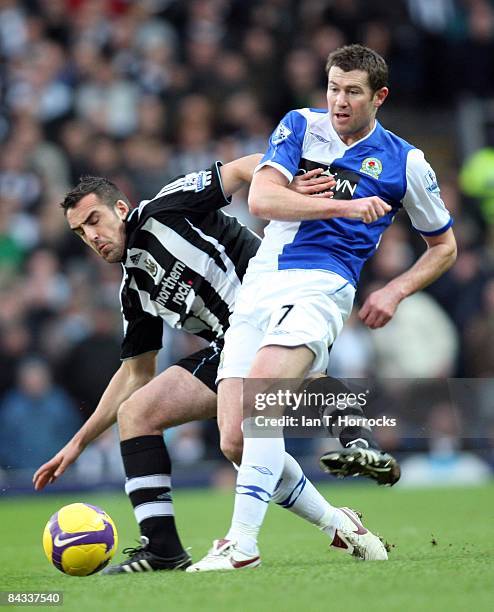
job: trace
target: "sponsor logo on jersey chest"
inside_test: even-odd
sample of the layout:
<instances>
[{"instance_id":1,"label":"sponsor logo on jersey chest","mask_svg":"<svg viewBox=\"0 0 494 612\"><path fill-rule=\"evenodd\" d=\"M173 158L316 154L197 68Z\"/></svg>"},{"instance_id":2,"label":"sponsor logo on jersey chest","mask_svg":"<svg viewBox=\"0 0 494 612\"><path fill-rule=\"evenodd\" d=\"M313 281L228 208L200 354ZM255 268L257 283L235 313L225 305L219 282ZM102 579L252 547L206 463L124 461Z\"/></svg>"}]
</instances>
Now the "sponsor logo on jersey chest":
<instances>
[{"instance_id":1,"label":"sponsor logo on jersey chest","mask_svg":"<svg viewBox=\"0 0 494 612\"><path fill-rule=\"evenodd\" d=\"M182 305L185 301L187 296L192 288L192 281L185 281L180 278L186 267L181 261L176 261L169 274L162 279L159 291L155 299L156 302L165 307L170 297L172 302L178 305Z\"/></svg>"},{"instance_id":2,"label":"sponsor logo on jersey chest","mask_svg":"<svg viewBox=\"0 0 494 612\"><path fill-rule=\"evenodd\" d=\"M331 189L334 199L343 199L347 200L352 199L355 195L360 181L363 177L358 172L332 164L329 166L323 162L316 162L302 158L298 174L318 168L326 168L321 174L328 176L334 176L335 184Z\"/></svg>"}]
</instances>

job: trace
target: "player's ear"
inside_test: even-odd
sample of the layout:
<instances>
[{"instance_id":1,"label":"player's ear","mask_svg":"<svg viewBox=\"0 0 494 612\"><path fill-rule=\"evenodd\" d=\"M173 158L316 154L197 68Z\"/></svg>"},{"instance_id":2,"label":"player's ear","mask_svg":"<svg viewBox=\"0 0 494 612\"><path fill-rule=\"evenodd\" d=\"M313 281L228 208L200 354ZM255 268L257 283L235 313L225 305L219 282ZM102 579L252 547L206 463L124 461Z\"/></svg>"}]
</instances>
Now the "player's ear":
<instances>
[{"instance_id":1,"label":"player's ear","mask_svg":"<svg viewBox=\"0 0 494 612\"><path fill-rule=\"evenodd\" d=\"M122 200L118 199L115 205L115 209L117 213L117 216L122 220L126 219L128 215L129 211L129 207L127 203Z\"/></svg>"},{"instance_id":2,"label":"player's ear","mask_svg":"<svg viewBox=\"0 0 494 612\"><path fill-rule=\"evenodd\" d=\"M382 87L375 92L374 95L373 99L375 108L378 109L384 102L388 95L389 91L390 90L386 87Z\"/></svg>"}]
</instances>

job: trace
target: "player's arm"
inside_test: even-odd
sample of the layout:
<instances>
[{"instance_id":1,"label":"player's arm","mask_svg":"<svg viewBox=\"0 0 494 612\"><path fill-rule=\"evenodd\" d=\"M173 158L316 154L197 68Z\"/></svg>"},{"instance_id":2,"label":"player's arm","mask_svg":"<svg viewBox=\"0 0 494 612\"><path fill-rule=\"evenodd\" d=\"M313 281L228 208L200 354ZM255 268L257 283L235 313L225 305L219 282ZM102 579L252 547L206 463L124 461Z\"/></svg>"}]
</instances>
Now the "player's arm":
<instances>
[{"instance_id":1,"label":"player's arm","mask_svg":"<svg viewBox=\"0 0 494 612\"><path fill-rule=\"evenodd\" d=\"M225 164L220 167L220 172L223 189L226 196L230 196L248 183L250 183L256 167L263 156L260 154L252 154L235 160Z\"/></svg>"},{"instance_id":2,"label":"player's arm","mask_svg":"<svg viewBox=\"0 0 494 612\"><path fill-rule=\"evenodd\" d=\"M351 200L337 200L332 198L332 192L321 193L316 197L290 189L288 179L282 172L271 166L264 166L254 174L252 181L248 199L250 212L255 216L270 220L293 221L336 218L341 217L361 220L367 223L373 222L391 211L391 206L376 196Z\"/></svg>"},{"instance_id":3,"label":"player's arm","mask_svg":"<svg viewBox=\"0 0 494 612\"><path fill-rule=\"evenodd\" d=\"M238 159L221 166L220 171L224 194L228 197L247 184L251 183L255 169L262 158L262 154L253 154ZM307 196L322 197L329 198L333 193L328 192L335 184L333 177L327 175L321 176L323 169L316 169L296 177L290 185L290 189Z\"/></svg>"},{"instance_id":4,"label":"player's arm","mask_svg":"<svg viewBox=\"0 0 494 612\"><path fill-rule=\"evenodd\" d=\"M427 250L410 269L388 283L381 289L369 295L359 313L361 320L372 329L384 326L393 316L400 302L408 296L422 289L434 281L453 265L457 251L455 238L451 226L453 221L441 198L439 186L433 170L426 160L422 151L418 149L413 149L408 152L406 163L406 189L402 202L414 228L421 234L427 245Z\"/></svg>"},{"instance_id":5,"label":"player's arm","mask_svg":"<svg viewBox=\"0 0 494 612\"><path fill-rule=\"evenodd\" d=\"M360 319L371 329L376 329L384 326L393 316L398 306L402 300L432 283L451 267L455 263L457 252L456 241L452 229L450 228L444 233L437 236L423 236L428 248L411 268L389 282L382 288L370 294L359 312Z\"/></svg>"},{"instance_id":6,"label":"player's arm","mask_svg":"<svg viewBox=\"0 0 494 612\"><path fill-rule=\"evenodd\" d=\"M67 444L51 459L37 470L33 477L34 489L40 490L50 483L54 482L79 456L90 442L94 440L116 422L118 409L122 403L154 377L156 372L156 351L151 351L124 361L111 379L94 412Z\"/></svg>"}]
</instances>

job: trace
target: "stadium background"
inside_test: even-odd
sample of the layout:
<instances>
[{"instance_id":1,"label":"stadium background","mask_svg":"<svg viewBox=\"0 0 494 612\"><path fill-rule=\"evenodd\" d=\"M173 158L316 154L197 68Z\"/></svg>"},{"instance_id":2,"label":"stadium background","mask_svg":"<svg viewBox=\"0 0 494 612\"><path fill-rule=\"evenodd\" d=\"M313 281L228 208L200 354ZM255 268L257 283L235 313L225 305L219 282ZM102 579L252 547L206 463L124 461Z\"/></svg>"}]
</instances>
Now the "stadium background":
<instances>
[{"instance_id":1,"label":"stadium background","mask_svg":"<svg viewBox=\"0 0 494 612\"><path fill-rule=\"evenodd\" d=\"M102 175L116 182L135 202L153 196L172 176L265 149L269 133L288 109L307 106L325 107L325 61L329 52L346 42L361 42L379 51L390 63L390 96L379 116L382 124L422 148L438 174L444 200L454 216L459 255L455 267L430 288L402 303L395 320L382 330L371 333L353 317L333 350L330 372L345 377L454 378L473 379L471 402L450 403L441 393L423 414L421 434L406 425L379 433L387 447L409 463L410 483L479 482L489 479L494 465L494 412L491 377L494 373L494 32L494 2L487 0L317 0L305 1L145 0L140 2L84 0L0 1L0 488L3 494L29 491L32 471L55 453L90 414L118 363L121 323L118 300L120 268L101 261L68 233L58 202L82 174ZM232 469L219 455L215 422L190 424L167 433L177 484L231 485ZM358 298L404 270L424 247L404 215L387 231L377 254L367 266ZM123 476L115 432L110 432L88 449L55 489L121 486ZM200 347L198 340L166 329L160 369ZM292 450L304 457L308 473L316 475L320 440L290 440ZM261 233L263 223L248 216L245 193L236 198L230 212Z\"/></svg>"}]
</instances>

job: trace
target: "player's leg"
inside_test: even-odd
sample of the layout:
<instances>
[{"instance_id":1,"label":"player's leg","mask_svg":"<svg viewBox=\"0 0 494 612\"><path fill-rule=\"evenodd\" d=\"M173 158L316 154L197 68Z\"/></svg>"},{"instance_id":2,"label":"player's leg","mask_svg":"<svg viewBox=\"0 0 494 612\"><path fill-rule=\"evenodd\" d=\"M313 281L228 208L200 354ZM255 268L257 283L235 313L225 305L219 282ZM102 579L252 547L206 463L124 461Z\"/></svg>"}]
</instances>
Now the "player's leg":
<instances>
[{"instance_id":1,"label":"player's leg","mask_svg":"<svg viewBox=\"0 0 494 612\"><path fill-rule=\"evenodd\" d=\"M274 429L274 437L252 437L245 434L242 462L238 471L234 512L231 526L226 539L238 542L240 549L249 554L255 553L257 549L257 537L276 485L281 477L285 461L285 447L282 426L276 432ZM282 378L293 379L303 378L309 369L314 359L314 354L306 346L288 347L271 345L260 348L255 357L248 378L271 381Z\"/></svg>"},{"instance_id":2,"label":"player's leg","mask_svg":"<svg viewBox=\"0 0 494 612\"><path fill-rule=\"evenodd\" d=\"M397 460L389 453L382 449L374 436L370 427L366 425L366 419L363 409L358 403L352 402L347 405L343 403L337 407L327 406L321 398L319 406L315 407L318 413L316 416L328 418L328 431L331 438L339 440L341 447L326 452L320 459L320 463L323 470L336 476L342 478L350 476L361 476L369 478L384 486L392 486L399 480L401 472ZM321 375L313 378L304 385L303 390L314 397L323 398L330 394L334 397L344 397L353 392L340 380L330 377ZM352 419L352 424L347 425L344 420L346 416Z\"/></svg>"},{"instance_id":3,"label":"player's leg","mask_svg":"<svg viewBox=\"0 0 494 612\"><path fill-rule=\"evenodd\" d=\"M245 437L242 464L238 475L234 515L231 528L226 538L215 542L211 551L204 559L190 567L187 571L205 571L254 567L260 563L257 547L257 535L285 463L283 436L279 435L272 438L255 438ZM289 305L281 305L271 313L267 329L250 371L249 377L259 379L303 378L310 370L319 371L327 355L327 347L341 329L344 319L340 308L327 294L316 300L312 294L308 300ZM237 326L233 323L226 337L225 347L227 355L220 376L243 376L245 371L236 358L238 344L234 342ZM343 521L342 513L332 510L331 516ZM219 411L228 409L220 403ZM285 320L293 311L289 324ZM354 295L349 295L350 305ZM315 520L321 520L322 512ZM299 482L303 475L300 469ZM338 525L331 525L337 531ZM366 558L364 554L360 554L361 558Z\"/></svg>"},{"instance_id":4,"label":"player's leg","mask_svg":"<svg viewBox=\"0 0 494 612\"><path fill-rule=\"evenodd\" d=\"M271 501L303 518L321 530L329 539L330 546L364 560L385 560L387 556L386 551L381 541L363 526L359 516L353 511L347 508L337 508L331 505L305 476L299 464L289 454L285 452L285 464L282 476L273 493Z\"/></svg>"},{"instance_id":5,"label":"player's leg","mask_svg":"<svg viewBox=\"0 0 494 612\"><path fill-rule=\"evenodd\" d=\"M256 567L261 563L257 543L257 537L270 500L314 525L327 535L331 546L363 560L387 560L387 553L380 539L365 528L355 512L347 508L337 508L331 505L305 476L298 462L284 451L284 441L280 431L280 436L273 438L244 438L244 450L237 480L234 513L230 529L224 538L215 541L209 554L199 562L188 568L187 572L202 571L227 570ZM282 357L284 348L280 347L280 351L274 351L272 346L265 352L274 358L270 363L276 363L283 367L285 361ZM233 385L228 385L228 380L222 381L220 388L226 383L229 392L222 397L234 398L233 390L238 387L239 381L234 379ZM297 351L302 362L305 356L302 351ZM276 378L271 370L268 377ZM241 405L237 391L237 405ZM294 362L292 353L289 366ZM291 374L295 378L296 370ZM291 372L288 366L285 371Z\"/></svg>"},{"instance_id":6,"label":"player's leg","mask_svg":"<svg viewBox=\"0 0 494 612\"><path fill-rule=\"evenodd\" d=\"M135 516L140 528L142 546L129 551L129 558L120 564L108 567L105 573L113 574L168 569L185 569L190 563L189 555L184 550L176 529L171 491L171 462L162 434L163 430L189 421L210 418L216 414L216 394L208 387L207 368L207 359L214 359L214 352L211 348L200 352L169 368L136 392L120 407L118 418L121 440L121 450L126 476L126 492L133 506ZM202 364L203 381L189 370Z\"/></svg>"},{"instance_id":7,"label":"player's leg","mask_svg":"<svg viewBox=\"0 0 494 612\"><path fill-rule=\"evenodd\" d=\"M283 469L276 491L276 503L317 526L326 528L332 507L319 493L306 477L296 460L287 453L284 453ZM242 446L243 442L241 428L243 417L243 378L225 378L218 384L218 425L220 430L222 450L226 457L239 466L242 458ZM230 346L239 346L243 348L236 362L235 371L246 375L259 347L262 337L258 329L245 321L237 321L232 324L228 333L231 337ZM271 363L276 363L277 358L272 354L276 347L266 347L264 350ZM229 374L223 367L222 375ZM290 367L295 364L290 358ZM309 360L312 355L305 353ZM230 356L224 356L227 360ZM290 353L291 358L295 355Z\"/></svg>"},{"instance_id":8,"label":"player's leg","mask_svg":"<svg viewBox=\"0 0 494 612\"><path fill-rule=\"evenodd\" d=\"M242 562L247 564L249 558L253 563L258 564L257 537L270 500L291 511L318 527L329 536L331 544L335 542L337 530L344 528L349 519L345 513L334 507L323 497L305 476L299 464L284 449L284 442L281 429L276 438L245 437L242 461L238 476L234 512L231 527L224 540L237 543L239 549L243 554ZM266 346L257 353L250 375L253 378L274 380L281 377L282 372L287 378L300 379L306 374L314 360L314 353L306 347L291 348L276 346ZM377 538L370 533L368 538L370 546L360 548L359 554L381 558L385 552ZM347 550L353 552L353 548L349 545Z\"/></svg>"},{"instance_id":9,"label":"player's leg","mask_svg":"<svg viewBox=\"0 0 494 612\"><path fill-rule=\"evenodd\" d=\"M118 414L118 422L121 442L136 436L160 434L165 430L192 421L216 417L216 393L212 390L200 379L180 365L175 365L168 368L143 387L134 393L121 407Z\"/></svg>"},{"instance_id":10,"label":"player's leg","mask_svg":"<svg viewBox=\"0 0 494 612\"><path fill-rule=\"evenodd\" d=\"M266 300L258 302L255 287L250 302L256 306L253 316L257 328L248 323L242 313L233 317L225 339L224 362L219 372L219 378L244 377L248 374L249 379L257 379L255 386L270 385L274 379L302 379L313 365L315 354L307 344L315 339L322 345L327 359L327 345L325 341L327 322L319 314L319 322L325 328L321 335L317 327L308 338L303 332L301 337L291 334L294 319L296 328L312 329L310 318L312 309L301 303L285 305L284 296L277 291ZM238 567L255 567L260 561L257 552L257 535L264 518L269 502L282 473L285 462L284 441L281 428L273 438L244 436L244 446L241 466L238 472L234 514L230 530L223 540L216 541L210 555L189 569L199 571L218 569L234 569ZM231 402L227 406L220 386L218 411L220 415L231 408ZM253 407L249 405L253 398L246 397L246 407L250 416ZM241 310L246 305L247 299L240 302ZM283 337L285 346L280 346L278 340ZM270 286L269 279L264 278L265 286ZM243 401L237 400L241 410ZM291 322L287 328L287 318ZM255 343L251 339L257 335ZM304 320L300 321L297 312ZM276 302L273 308L272 298ZM232 556L232 546L235 550Z\"/></svg>"},{"instance_id":11,"label":"player's leg","mask_svg":"<svg viewBox=\"0 0 494 612\"><path fill-rule=\"evenodd\" d=\"M220 437L220 446L224 456L237 466L241 465L243 445L242 425L243 417L243 378L235 378L230 378L220 381L217 391L218 395L218 410L217 414Z\"/></svg>"},{"instance_id":12,"label":"player's leg","mask_svg":"<svg viewBox=\"0 0 494 612\"><path fill-rule=\"evenodd\" d=\"M370 429L363 425L342 427L337 425L337 420L333 419L335 424L328 427L330 436L340 441L342 448L327 452L321 458L321 466L324 470L338 477L344 477L358 475L374 479L378 484L390 486L399 481L400 473L399 464L393 456L380 448ZM218 387L218 424L221 436L221 448L224 455L236 465L240 465L243 441L241 432L242 410L243 378L232 378L221 381ZM331 390L336 393L351 392L340 381L321 375L310 380L304 387L307 393L319 394L321 390L325 392ZM338 410L338 416L349 415L362 419L366 417L360 406L354 406L346 410ZM322 405L319 416L328 414ZM226 407L222 412L221 406Z\"/></svg>"},{"instance_id":13,"label":"player's leg","mask_svg":"<svg viewBox=\"0 0 494 612\"><path fill-rule=\"evenodd\" d=\"M297 461L289 454L285 452L282 472L274 491L271 500L283 508L293 513L317 527L327 534L331 542L334 538L336 525L334 519L335 509L319 492L305 475ZM218 403L223 406L228 406L227 414L218 414L218 423L222 436L222 450L225 455L238 466L241 462L243 441L241 429L242 417L242 393L243 379L237 378L222 380L218 388ZM249 527L241 525L240 529L250 531Z\"/></svg>"},{"instance_id":14,"label":"player's leg","mask_svg":"<svg viewBox=\"0 0 494 612\"><path fill-rule=\"evenodd\" d=\"M290 385L290 381L302 381L308 374L326 368L328 356L327 349L343 326L343 317L337 304L325 294L315 296L313 290L308 290L309 295L304 296L300 285L301 275L284 275L288 284L292 283L293 294L301 296L294 303L285 302L285 296L273 296L276 306L271 308L259 349L256 353L249 371L247 384L256 386L256 393L263 392L263 384L270 392L274 381L280 380L281 386ZM268 504L283 471L285 450L282 427L271 438L245 434L242 461L238 475L234 511L231 527L226 539L238 542L240 549L252 556L257 549L257 536L265 516ZM234 372L237 366L234 351L229 348L235 333L235 327L225 343L225 365L221 373ZM246 397L248 415L254 414L253 398ZM296 382L294 391L301 384Z\"/></svg>"},{"instance_id":15,"label":"player's leg","mask_svg":"<svg viewBox=\"0 0 494 612\"><path fill-rule=\"evenodd\" d=\"M210 555L186 571L207 571L219 569L237 569L257 566L261 562L257 547L257 537L270 499L318 527L327 534L331 542L335 542L337 529L343 526L342 511L330 505L306 477L295 459L285 452L283 435L281 429L278 436L273 438L260 438L245 437L242 461L238 474L234 512L231 526L225 538L215 542ZM290 378L302 378L314 357L312 352L305 347L290 348L269 346L258 351L251 372L255 378L278 379L281 371ZM237 413L241 412L241 383L238 378L220 382L219 393L222 399L229 398L230 404L237 402Z\"/></svg>"}]
</instances>

